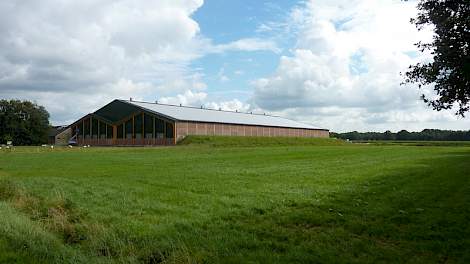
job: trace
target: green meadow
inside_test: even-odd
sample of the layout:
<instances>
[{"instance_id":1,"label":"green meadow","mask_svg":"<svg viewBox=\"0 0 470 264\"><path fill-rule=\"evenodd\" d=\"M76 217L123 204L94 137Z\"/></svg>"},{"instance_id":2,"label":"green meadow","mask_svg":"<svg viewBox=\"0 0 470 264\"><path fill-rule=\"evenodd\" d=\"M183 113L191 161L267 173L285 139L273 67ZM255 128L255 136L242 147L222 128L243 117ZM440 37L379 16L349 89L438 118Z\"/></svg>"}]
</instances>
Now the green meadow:
<instances>
[{"instance_id":1,"label":"green meadow","mask_svg":"<svg viewBox=\"0 0 470 264\"><path fill-rule=\"evenodd\" d=\"M403 263L470 263L470 145L354 144L331 139L232 138L190 137L176 147L69 148L17 147L11 150L0 149L0 263Z\"/></svg>"}]
</instances>

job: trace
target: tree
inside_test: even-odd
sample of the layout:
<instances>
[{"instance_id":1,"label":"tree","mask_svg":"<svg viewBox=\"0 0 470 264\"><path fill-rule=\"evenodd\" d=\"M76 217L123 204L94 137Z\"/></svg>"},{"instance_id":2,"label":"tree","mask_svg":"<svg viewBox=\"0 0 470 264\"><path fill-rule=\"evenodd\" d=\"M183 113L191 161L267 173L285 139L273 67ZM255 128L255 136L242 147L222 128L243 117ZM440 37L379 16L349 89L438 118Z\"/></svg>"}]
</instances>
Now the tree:
<instances>
[{"instance_id":1,"label":"tree","mask_svg":"<svg viewBox=\"0 0 470 264\"><path fill-rule=\"evenodd\" d=\"M396 139L399 140L409 140L411 137L411 133L406 130L403 130L399 131L396 135Z\"/></svg>"},{"instance_id":2,"label":"tree","mask_svg":"<svg viewBox=\"0 0 470 264\"><path fill-rule=\"evenodd\" d=\"M4 143L9 140L12 140L14 145L35 145L48 142L47 141L49 126L49 113L43 107L28 101L10 100L0 100L0 143Z\"/></svg>"},{"instance_id":3,"label":"tree","mask_svg":"<svg viewBox=\"0 0 470 264\"><path fill-rule=\"evenodd\" d=\"M412 140L423 141L427 140L438 141L470 141L470 130L466 131L455 131L447 130L429 129L425 129L420 132L409 132L405 130L402 130L396 133L387 130L383 133L377 132L366 132L360 133L356 131L344 133L338 133L330 132L337 138L343 139L358 140Z\"/></svg>"},{"instance_id":4,"label":"tree","mask_svg":"<svg viewBox=\"0 0 470 264\"><path fill-rule=\"evenodd\" d=\"M417 7L419 12L416 18L411 19L411 23L415 24L418 30L422 30L425 26L432 26L435 34L431 43L424 43L420 42L415 44L421 52L430 51L433 57L433 61L428 63L419 63L409 67L409 71L405 73L405 78L404 83L417 83L419 87L433 85L436 93L438 97L430 99L422 94L422 99L435 110L450 109L454 106L458 105L457 115L464 116L465 112L470 111L470 59L469 55L470 43L470 0L419 0Z\"/></svg>"},{"instance_id":5,"label":"tree","mask_svg":"<svg viewBox=\"0 0 470 264\"><path fill-rule=\"evenodd\" d=\"M391 131L387 130L388 131L384 132L383 136L383 140L395 140L395 133L394 135Z\"/></svg>"}]
</instances>

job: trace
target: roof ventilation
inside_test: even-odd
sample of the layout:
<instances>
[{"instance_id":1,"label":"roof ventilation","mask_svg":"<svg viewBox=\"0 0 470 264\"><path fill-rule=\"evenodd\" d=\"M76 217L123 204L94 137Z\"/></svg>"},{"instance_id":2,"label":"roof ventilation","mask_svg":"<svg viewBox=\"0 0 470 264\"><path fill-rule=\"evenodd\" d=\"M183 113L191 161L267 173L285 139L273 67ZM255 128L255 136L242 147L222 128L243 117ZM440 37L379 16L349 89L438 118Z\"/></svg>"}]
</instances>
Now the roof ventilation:
<instances>
[{"instance_id":1,"label":"roof ventilation","mask_svg":"<svg viewBox=\"0 0 470 264\"><path fill-rule=\"evenodd\" d=\"M200 108L203 109L203 105L201 105Z\"/></svg>"},{"instance_id":2,"label":"roof ventilation","mask_svg":"<svg viewBox=\"0 0 470 264\"><path fill-rule=\"evenodd\" d=\"M182 105L180 102L179 106L181 107Z\"/></svg>"},{"instance_id":3,"label":"roof ventilation","mask_svg":"<svg viewBox=\"0 0 470 264\"><path fill-rule=\"evenodd\" d=\"M133 101L132 97L130 97L129 101Z\"/></svg>"}]
</instances>

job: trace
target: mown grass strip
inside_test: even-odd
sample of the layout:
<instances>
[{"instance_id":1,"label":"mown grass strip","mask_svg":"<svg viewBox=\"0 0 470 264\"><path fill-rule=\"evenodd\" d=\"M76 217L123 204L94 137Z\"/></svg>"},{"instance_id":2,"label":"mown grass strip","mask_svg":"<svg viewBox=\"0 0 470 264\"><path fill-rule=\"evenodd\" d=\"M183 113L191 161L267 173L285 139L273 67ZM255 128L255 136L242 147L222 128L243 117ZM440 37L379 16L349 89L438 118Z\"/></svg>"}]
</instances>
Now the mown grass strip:
<instances>
[{"instance_id":1,"label":"mown grass strip","mask_svg":"<svg viewBox=\"0 0 470 264\"><path fill-rule=\"evenodd\" d=\"M254 147L295 146L322 146L343 145L347 144L345 141L331 138L319 138L287 137L254 137L232 136L195 136L191 135L186 137L177 144L179 145L221 147Z\"/></svg>"}]
</instances>

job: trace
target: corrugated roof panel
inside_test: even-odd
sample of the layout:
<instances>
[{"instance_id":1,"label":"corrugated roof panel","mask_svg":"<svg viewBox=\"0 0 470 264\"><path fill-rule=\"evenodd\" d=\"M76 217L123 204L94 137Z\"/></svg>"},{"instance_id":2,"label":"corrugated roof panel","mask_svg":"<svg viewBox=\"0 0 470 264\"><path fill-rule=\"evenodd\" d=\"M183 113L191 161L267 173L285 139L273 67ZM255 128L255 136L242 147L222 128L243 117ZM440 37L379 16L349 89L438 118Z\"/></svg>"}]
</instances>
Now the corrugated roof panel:
<instances>
[{"instance_id":1,"label":"corrugated roof panel","mask_svg":"<svg viewBox=\"0 0 470 264\"><path fill-rule=\"evenodd\" d=\"M193 121L204 122L221 123L240 124L265 126L284 127L294 128L315 129L322 129L313 126L288 119L280 117L267 115L245 113L225 111L198 108L182 106L169 105L135 101L121 100L122 101L160 114L180 121Z\"/></svg>"}]
</instances>

